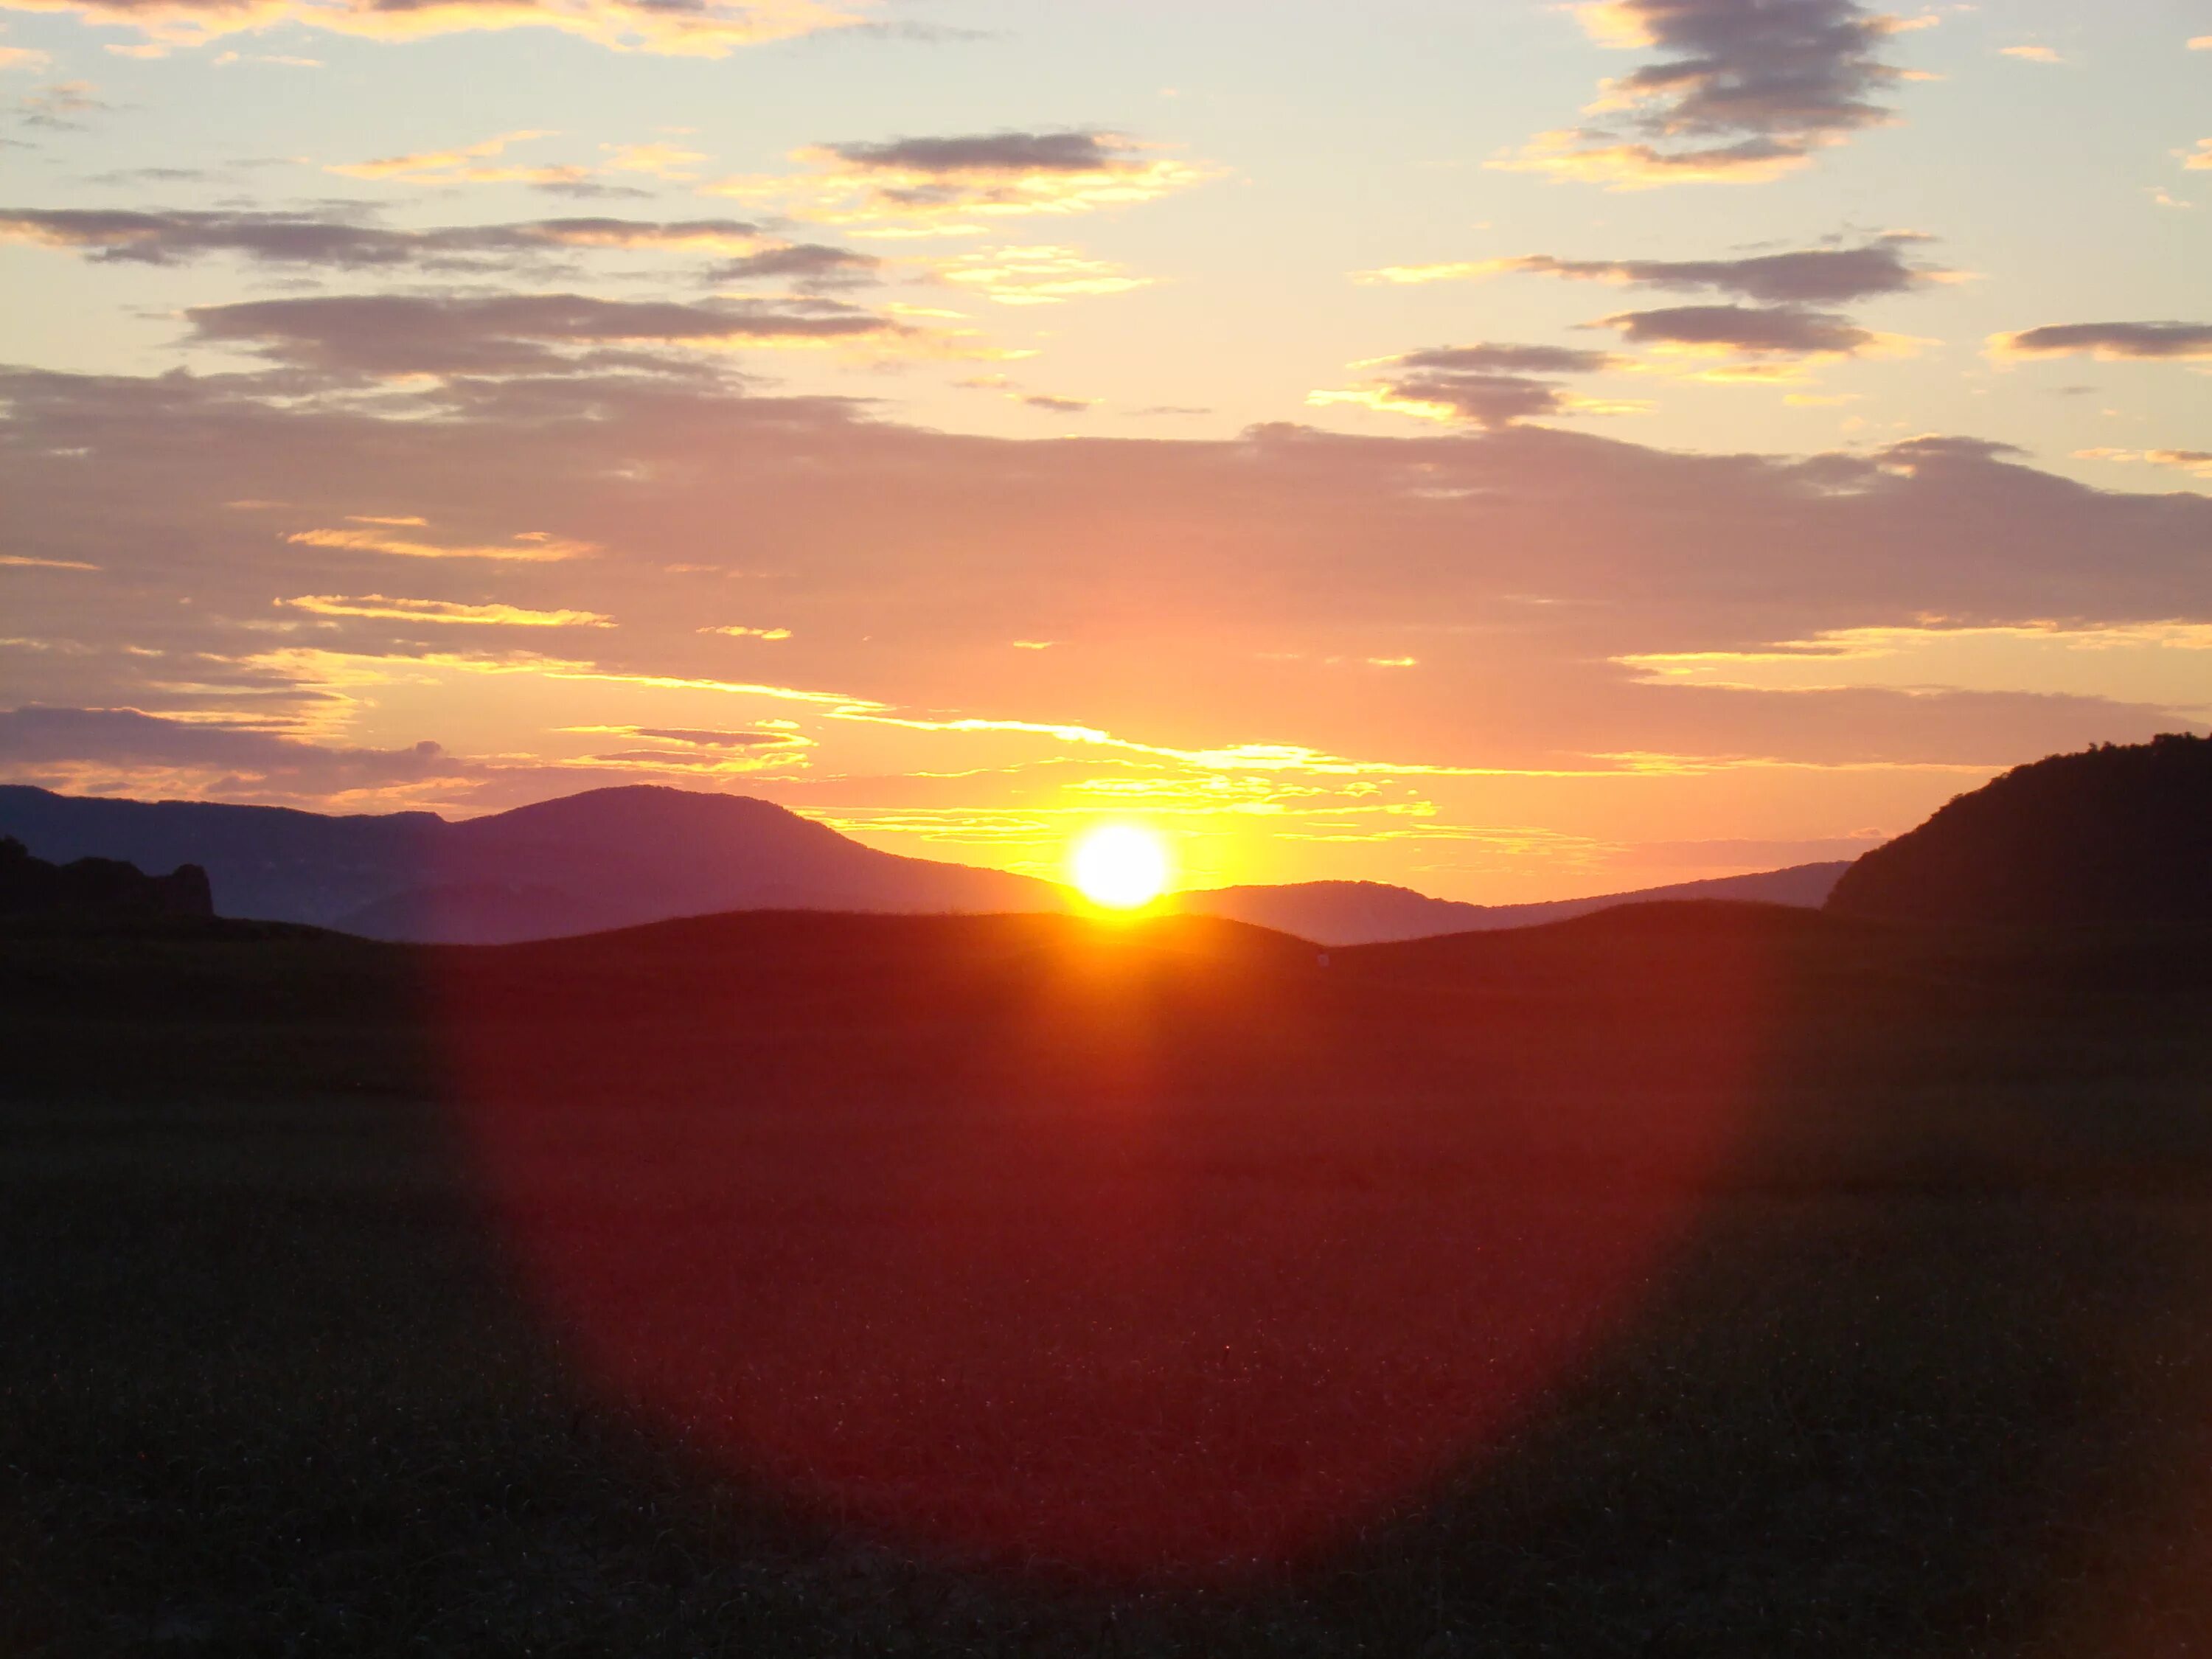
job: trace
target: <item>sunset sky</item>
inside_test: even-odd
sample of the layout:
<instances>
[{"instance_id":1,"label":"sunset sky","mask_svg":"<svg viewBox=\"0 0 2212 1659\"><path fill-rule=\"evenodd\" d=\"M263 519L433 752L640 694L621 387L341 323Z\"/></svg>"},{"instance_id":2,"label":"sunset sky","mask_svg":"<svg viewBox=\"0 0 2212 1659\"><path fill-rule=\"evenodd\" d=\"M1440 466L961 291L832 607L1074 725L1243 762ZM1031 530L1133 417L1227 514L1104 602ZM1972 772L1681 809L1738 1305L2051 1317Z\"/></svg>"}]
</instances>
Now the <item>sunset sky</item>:
<instances>
[{"instance_id":1,"label":"sunset sky","mask_svg":"<svg viewBox=\"0 0 2212 1659\"><path fill-rule=\"evenodd\" d=\"M1170 838L1186 885L1358 876L1481 902L1567 896L1856 854L2009 763L2212 721L2212 3L1997 0L1883 13L1850 0L0 0L0 779L79 792L467 815L616 782L760 794L894 851L1056 874L1069 836L1103 817L1142 819Z\"/></svg>"}]
</instances>

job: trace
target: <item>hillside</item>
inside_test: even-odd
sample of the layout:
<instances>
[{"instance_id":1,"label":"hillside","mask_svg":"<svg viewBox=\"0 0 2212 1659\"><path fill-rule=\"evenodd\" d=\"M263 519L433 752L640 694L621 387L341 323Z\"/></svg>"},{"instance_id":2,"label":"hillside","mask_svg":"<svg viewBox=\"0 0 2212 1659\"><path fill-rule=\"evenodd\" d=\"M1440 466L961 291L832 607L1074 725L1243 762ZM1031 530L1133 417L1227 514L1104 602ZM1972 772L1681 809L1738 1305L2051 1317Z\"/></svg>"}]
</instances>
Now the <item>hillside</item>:
<instances>
[{"instance_id":1,"label":"hillside","mask_svg":"<svg viewBox=\"0 0 2212 1659\"><path fill-rule=\"evenodd\" d=\"M2212 920L2212 738L2169 733L2139 745L2110 746L2047 758L2007 772L1976 791L1955 798L1914 830L1867 854L1849 868L1826 907L1841 915L1894 920L1992 925L2087 925Z\"/></svg>"}]
</instances>

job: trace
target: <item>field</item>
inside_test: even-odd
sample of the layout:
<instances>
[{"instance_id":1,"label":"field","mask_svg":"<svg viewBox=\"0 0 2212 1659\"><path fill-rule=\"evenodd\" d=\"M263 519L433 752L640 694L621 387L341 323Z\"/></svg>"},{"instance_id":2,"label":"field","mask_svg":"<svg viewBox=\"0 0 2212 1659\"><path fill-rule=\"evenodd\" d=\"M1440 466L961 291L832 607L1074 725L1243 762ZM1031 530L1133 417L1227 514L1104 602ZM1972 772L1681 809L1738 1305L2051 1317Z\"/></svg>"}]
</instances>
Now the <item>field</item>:
<instances>
[{"instance_id":1,"label":"field","mask_svg":"<svg viewBox=\"0 0 2212 1659\"><path fill-rule=\"evenodd\" d=\"M2176 933L1952 935L1750 906L1647 906L1540 929L1331 952L1224 921L738 915L534 946L405 948L257 924L0 934L0 1655L2140 1655L2204 1651L2212 1627L2212 939Z\"/></svg>"}]
</instances>

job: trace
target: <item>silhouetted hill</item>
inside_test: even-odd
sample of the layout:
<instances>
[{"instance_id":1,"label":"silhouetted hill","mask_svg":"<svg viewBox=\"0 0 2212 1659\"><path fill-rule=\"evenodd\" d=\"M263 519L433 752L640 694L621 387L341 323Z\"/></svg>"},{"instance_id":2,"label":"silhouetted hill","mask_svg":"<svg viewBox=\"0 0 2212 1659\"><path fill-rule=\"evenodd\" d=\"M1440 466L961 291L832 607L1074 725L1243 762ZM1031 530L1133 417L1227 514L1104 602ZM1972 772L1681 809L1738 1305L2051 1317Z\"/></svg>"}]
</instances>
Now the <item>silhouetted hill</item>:
<instances>
[{"instance_id":1,"label":"silhouetted hill","mask_svg":"<svg viewBox=\"0 0 2212 1659\"><path fill-rule=\"evenodd\" d=\"M1680 900L1737 900L1818 908L1848 865L1829 861L1742 876L1711 879L1578 899L1494 907L1432 898L1406 888L1373 882L1330 881L1273 886L1240 886L1182 894L1175 902L1183 912L1232 917L1335 947L1540 925L1625 905Z\"/></svg>"},{"instance_id":2,"label":"silhouetted hill","mask_svg":"<svg viewBox=\"0 0 2212 1659\"><path fill-rule=\"evenodd\" d=\"M79 920L212 917L214 914L207 872L187 863L166 876L150 876L128 862L88 857L62 866L33 856L22 842L11 836L0 836L0 915L55 917Z\"/></svg>"},{"instance_id":3,"label":"silhouetted hill","mask_svg":"<svg viewBox=\"0 0 2212 1659\"><path fill-rule=\"evenodd\" d=\"M672 916L762 908L901 912L1038 911L1066 908L1066 896L1052 884L1009 873L899 856L864 847L823 825L760 799L644 786L597 790L456 823L427 812L336 817L281 808L76 798L21 786L0 787L0 833L14 834L45 858L106 857L156 866L190 861L209 870L230 915L325 925L386 938L485 944L617 927Z\"/></svg>"},{"instance_id":4,"label":"silhouetted hill","mask_svg":"<svg viewBox=\"0 0 2212 1659\"><path fill-rule=\"evenodd\" d=\"M2212 738L2168 733L2142 745L2106 745L2013 769L1974 792L1955 798L1917 829L1863 857L1847 871L1826 903L1838 914L1890 919L2001 925L2072 925L2212 921Z\"/></svg>"}]
</instances>

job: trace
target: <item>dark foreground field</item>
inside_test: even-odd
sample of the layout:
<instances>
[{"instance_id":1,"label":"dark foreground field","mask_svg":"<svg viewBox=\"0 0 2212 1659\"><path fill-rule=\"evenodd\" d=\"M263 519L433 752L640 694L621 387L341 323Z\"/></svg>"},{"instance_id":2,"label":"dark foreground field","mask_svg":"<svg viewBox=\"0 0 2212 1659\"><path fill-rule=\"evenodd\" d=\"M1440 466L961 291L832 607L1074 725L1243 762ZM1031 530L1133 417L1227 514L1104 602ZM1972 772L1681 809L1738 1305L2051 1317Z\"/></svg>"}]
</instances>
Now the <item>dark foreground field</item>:
<instances>
[{"instance_id":1,"label":"dark foreground field","mask_svg":"<svg viewBox=\"0 0 2212 1659\"><path fill-rule=\"evenodd\" d=\"M1846 1655L2197 1653L2212 1622L2212 939L2152 933L1966 938L1747 907L1652 907L1537 930L1333 952L1229 923L741 915L502 950L415 950L234 923L118 937L0 934L0 1653Z\"/></svg>"}]
</instances>

